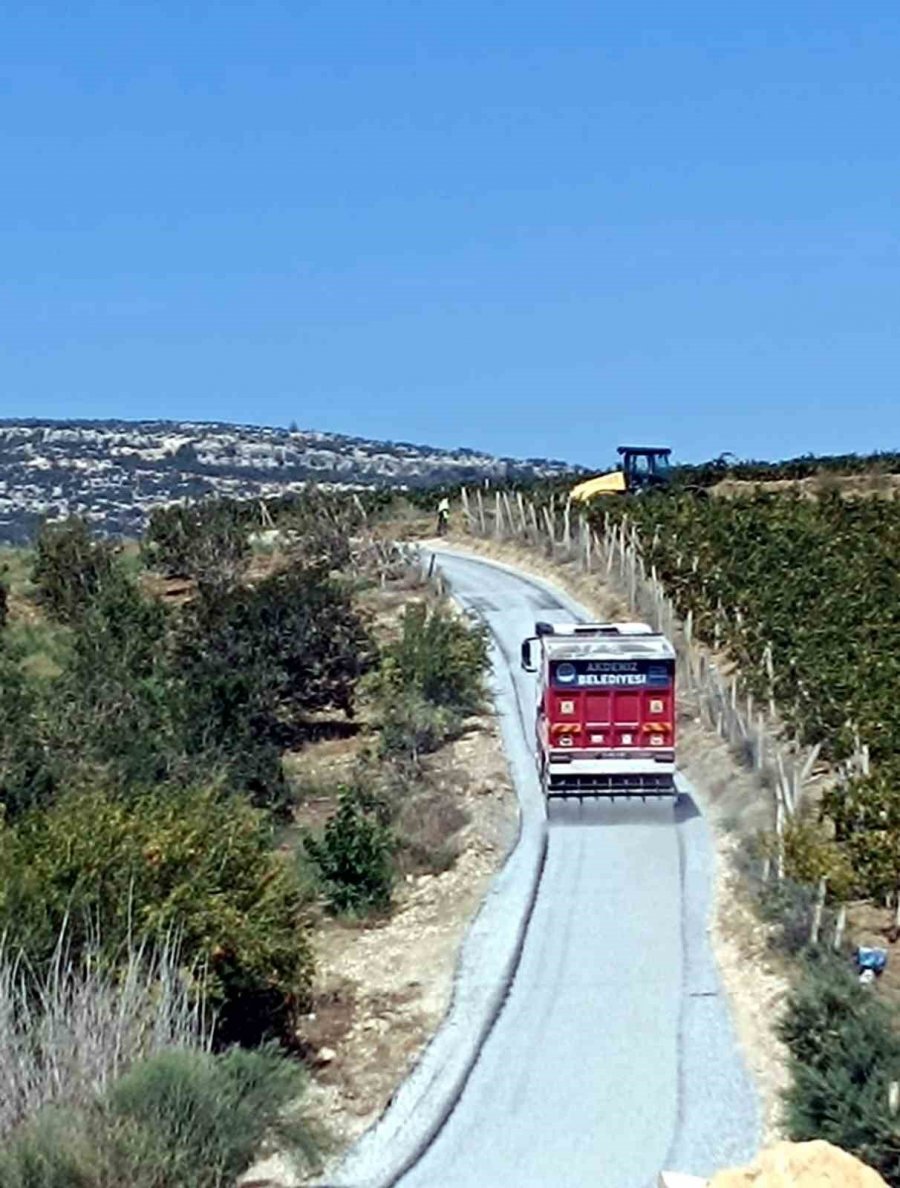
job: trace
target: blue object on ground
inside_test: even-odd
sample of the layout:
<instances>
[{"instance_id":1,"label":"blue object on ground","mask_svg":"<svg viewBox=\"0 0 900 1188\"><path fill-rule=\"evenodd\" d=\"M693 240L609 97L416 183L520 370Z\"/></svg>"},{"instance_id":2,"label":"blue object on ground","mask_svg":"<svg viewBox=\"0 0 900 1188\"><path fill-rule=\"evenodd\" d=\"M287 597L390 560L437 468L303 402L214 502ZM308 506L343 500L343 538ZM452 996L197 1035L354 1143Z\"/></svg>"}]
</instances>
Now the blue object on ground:
<instances>
[{"instance_id":1,"label":"blue object on ground","mask_svg":"<svg viewBox=\"0 0 900 1188\"><path fill-rule=\"evenodd\" d=\"M858 968L862 970L867 969L879 974L885 969L887 962L887 951L881 948L871 947L859 947L856 951L856 960Z\"/></svg>"}]
</instances>

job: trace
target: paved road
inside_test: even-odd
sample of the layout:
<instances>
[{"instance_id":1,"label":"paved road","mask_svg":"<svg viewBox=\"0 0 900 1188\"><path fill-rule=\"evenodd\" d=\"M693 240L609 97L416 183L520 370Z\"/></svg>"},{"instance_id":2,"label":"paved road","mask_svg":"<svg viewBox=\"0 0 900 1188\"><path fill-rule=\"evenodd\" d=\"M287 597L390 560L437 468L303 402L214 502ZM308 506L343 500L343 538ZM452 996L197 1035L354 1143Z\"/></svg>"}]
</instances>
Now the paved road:
<instances>
[{"instance_id":1,"label":"paved road","mask_svg":"<svg viewBox=\"0 0 900 1188\"><path fill-rule=\"evenodd\" d=\"M708 853L703 823L689 802L678 811L669 803L566 804L552 806L546 862L518 968L507 999L452 1114L418 1164L399 1181L403 1188L646 1188L662 1166L703 1173L756 1149L756 1104L734 1044L703 936ZM441 553L440 562L460 602L484 615L514 676L522 748L531 749L535 697L534 678L518 668L519 645L539 618L570 622L572 616L550 592L522 577L474 559Z\"/></svg>"}]
</instances>

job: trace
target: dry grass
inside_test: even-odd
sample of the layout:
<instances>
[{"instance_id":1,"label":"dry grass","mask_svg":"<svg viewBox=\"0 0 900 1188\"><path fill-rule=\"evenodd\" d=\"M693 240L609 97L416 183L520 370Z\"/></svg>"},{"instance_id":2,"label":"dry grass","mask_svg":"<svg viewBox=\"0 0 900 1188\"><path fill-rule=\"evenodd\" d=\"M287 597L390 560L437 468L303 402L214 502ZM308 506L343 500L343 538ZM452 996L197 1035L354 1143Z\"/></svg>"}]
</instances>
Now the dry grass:
<instances>
[{"instance_id":1,"label":"dry grass","mask_svg":"<svg viewBox=\"0 0 900 1188\"><path fill-rule=\"evenodd\" d=\"M209 1048L211 1036L210 1022L190 995L187 981L179 969L178 945L171 940L155 950L135 945L115 970L103 967L93 958L76 967L69 958L65 934L61 935L48 971L36 975L3 939L0 943L0 1140L48 1104L88 1105L137 1061L172 1048Z\"/></svg>"}]
</instances>

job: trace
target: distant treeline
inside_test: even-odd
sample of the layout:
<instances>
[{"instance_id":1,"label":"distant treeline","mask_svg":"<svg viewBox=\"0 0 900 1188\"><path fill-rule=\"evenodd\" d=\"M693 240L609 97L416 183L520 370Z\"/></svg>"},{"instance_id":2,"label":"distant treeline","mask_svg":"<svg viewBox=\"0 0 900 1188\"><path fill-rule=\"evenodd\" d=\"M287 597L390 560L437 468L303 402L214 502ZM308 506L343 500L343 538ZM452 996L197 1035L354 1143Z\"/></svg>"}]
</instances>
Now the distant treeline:
<instances>
[{"instance_id":1,"label":"distant treeline","mask_svg":"<svg viewBox=\"0 0 900 1188\"><path fill-rule=\"evenodd\" d=\"M873 472L900 473L900 451L884 451L870 454L815 455L809 454L777 462L753 460L738 460L728 453L705 463L680 465L676 469L678 475L695 484L712 485L724 478L752 481L799 480L822 473L861 474Z\"/></svg>"}]
</instances>

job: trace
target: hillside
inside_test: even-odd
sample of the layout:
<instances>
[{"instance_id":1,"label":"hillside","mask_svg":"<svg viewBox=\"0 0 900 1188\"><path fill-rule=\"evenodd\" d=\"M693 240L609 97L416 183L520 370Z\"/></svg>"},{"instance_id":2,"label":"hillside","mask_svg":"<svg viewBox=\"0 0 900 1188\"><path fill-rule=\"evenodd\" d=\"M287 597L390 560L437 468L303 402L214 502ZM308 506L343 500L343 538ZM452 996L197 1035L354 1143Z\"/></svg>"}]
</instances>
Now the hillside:
<instances>
[{"instance_id":1,"label":"hillside","mask_svg":"<svg viewBox=\"0 0 900 1188\"><path fill-rule=\"evenodd\" d=\"M311 481L342 486L391 486L408 488L485 480L500 481L554 476L576 469L556 460L500 458L466 449L444 450L402 442L382 442L320 432L213 423L150 421L0 421L0 543L24 543L40 518L82 514L105 533L137 535L154 505L214 494L248 498L285 494Z\"/></svg>"}]
</instances>

